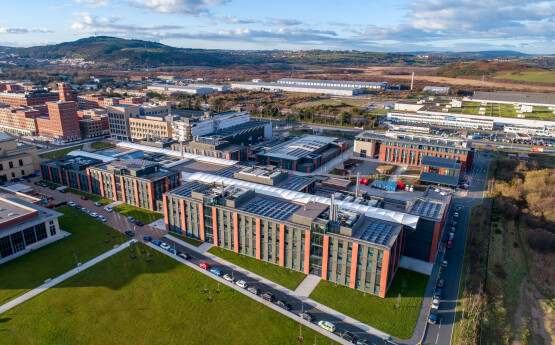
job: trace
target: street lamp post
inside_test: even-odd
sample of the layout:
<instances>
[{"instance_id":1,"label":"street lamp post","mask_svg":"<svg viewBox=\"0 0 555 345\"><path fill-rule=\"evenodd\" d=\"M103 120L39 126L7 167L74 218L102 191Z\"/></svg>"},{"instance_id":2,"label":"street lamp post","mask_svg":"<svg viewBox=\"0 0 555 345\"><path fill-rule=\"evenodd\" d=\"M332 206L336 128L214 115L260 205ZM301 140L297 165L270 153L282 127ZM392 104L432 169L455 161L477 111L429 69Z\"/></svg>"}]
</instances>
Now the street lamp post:
<instances>
[{"instance_id":1,"label":"street lamp post","mask_svg":"<svg viewBox=\"0 0 555 345\"><path fill-rule=\"evenodd\" d=\"M76 262L76 266L79 273L79 266L77 257L75 253L74 254Z\"/></svg>"}]
</instances>

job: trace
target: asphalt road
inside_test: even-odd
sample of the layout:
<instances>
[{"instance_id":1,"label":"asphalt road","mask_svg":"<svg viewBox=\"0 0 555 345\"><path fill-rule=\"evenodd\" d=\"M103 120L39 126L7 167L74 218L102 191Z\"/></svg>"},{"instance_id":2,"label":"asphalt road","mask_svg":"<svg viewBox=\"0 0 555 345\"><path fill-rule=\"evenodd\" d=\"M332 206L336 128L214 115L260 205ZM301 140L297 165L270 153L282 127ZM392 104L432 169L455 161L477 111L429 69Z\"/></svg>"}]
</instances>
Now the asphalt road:
<instances>
[{"instance_id":1,"label":"asphalt road","mask_svg":"<svg viewBox=\"0 0 555 345\"><path fill-rule=\"evenodd\" d=\"M453 217L455 205L459 204L464 207L459 213L458 224L452 249L445 249L445 255L439 255L435 263L434 272L439 271L439 266L442 260L448 260L448 267L441 270L440 277L446 281L445 285L440 303L438 315L438 320L436 324L428 324L422 344L450 344L452 335L455 318L455 311L457 303L462 266L469 217L471 209L474 205L479 204L482 200L487 178L487 173L489 166L489 160L479 155L475 158L473 167L470 173L471 181L470 189L465 197L458 193L454 196L447 224L451 224ZM450 232L446 230L443 235L442 242L446 243ZM427 298L428 304L432 298Z\"/></svg>"}]
</instances>

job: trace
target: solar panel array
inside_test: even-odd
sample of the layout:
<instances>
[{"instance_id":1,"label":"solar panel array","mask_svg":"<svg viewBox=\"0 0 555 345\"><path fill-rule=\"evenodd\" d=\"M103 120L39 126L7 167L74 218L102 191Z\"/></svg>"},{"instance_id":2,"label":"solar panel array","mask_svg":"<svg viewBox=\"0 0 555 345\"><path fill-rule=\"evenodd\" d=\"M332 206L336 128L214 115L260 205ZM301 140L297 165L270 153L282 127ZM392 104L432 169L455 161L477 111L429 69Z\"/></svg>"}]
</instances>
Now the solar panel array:
<instances>
[{"instance_id":1,"label":"solar panel array","mask_svg":"<svg viewBox=\"0 0 555 345\"><path fill-rule=\"evenodd\" d=\"M181 187L180 189L177 189L171 192L173 194L182 196L187 197L191 196L192 191L193 191L200 188L201 187L205 186L204 184L197 182L189 182Z\"/></svg>"},{"instance_id":2,"label":"solar panel array","mask_svg":"<svg viewBox=\"0 0 555 345\"><path fill-rule=\"evenodd\" d=\"M442 204L428 201L425 201L417 200L411 212L411 213L416 215L429 217L433 218L437 217L441 209Z\"/></svg>"},{"instance_id":3,"label":"solar panel array","mask_svg":"<svg viewBox=\"0 0 555 345\"><path fill-rule=\"evenodd\" d=\"M306 178L302 177L291 177L283 184L278 187L280 188L290 190L298 191L300 188L305 186L309 184L313 179Z\"/></svg>"},{"instance_id":4,"label":"solar panel array","mask_svg":"<svg viewBox=\"0 0 555 345\"><path fill-rule=\"evenodd\" d=\"M300 206L292 203L283 201L266 198L261 198L245 206L242 210L246 212L271 218L279 220L286 220L295 212L300 208Z\"/></svg>"},{"instance_id":5,"label":"solar panel array","mask_svg":"<svg viewBox=\"0 0 555 345\"><path fill-rule=\"evenodd\" d=\"M230 166L213 173L215 175L216 175L229 178L233 178L235 172L238 172L242 170L243 168L244 167L236 166Z\"/></svg>"},{"instance_id":6,"label":"solar panel array","mask_svg":"<svg viewBox=\"0 0 555 345\"><path fill-rule=\"evenodd\" d=\"M377 222L371 222L359 238L362 240L377 244L386 246L393 235L395 230L398 225L394 225L385 223Z\"/></svg>"}]
</instances>

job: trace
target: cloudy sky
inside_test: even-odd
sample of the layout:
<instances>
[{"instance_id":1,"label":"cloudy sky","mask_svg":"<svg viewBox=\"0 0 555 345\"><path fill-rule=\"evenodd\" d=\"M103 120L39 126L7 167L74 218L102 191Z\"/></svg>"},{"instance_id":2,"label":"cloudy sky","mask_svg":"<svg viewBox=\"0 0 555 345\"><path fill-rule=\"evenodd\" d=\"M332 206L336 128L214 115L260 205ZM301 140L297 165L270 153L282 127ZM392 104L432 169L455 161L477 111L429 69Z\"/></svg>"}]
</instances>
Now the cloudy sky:
<instances>
[{"instance_id":1,"label":"cloudy sky","mask_svg":"<svg viewBox=\"0 0 555 345\"><path fill-rule=\"evenodd\" d=\"M555 1L497 0L360 0L351 2L338 0L62 0L52 1L36 0L8 1L2 0L0 20L0 45L15 46L26 46L64 42L97 34L156 41L178 47L236 49L348 49L382 51L435 51L514 50L536 54L555 54Z\"/></svg>"}]
</instances>

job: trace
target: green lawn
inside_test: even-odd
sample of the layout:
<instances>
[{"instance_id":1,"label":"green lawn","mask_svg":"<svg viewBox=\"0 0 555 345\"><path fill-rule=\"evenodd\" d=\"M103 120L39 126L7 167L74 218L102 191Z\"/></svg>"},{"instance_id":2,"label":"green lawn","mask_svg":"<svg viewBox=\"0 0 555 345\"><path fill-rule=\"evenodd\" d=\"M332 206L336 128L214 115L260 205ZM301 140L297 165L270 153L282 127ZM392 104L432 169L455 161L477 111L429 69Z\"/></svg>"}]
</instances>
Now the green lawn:
<instances>
[{"instance_id":1,"label":"green lawn","mask_svg":"<svg viewBox=\"0 0 555 345\"><path fill-rule=\"evenodd\" d=\"M103 149L113 147L117 145L115 145L110 143L102 142L95 142L91 143L91 148L94 149Z\"/></svg>"},{"instance_id":2,"label":"green lawn","mask_svg":"<svg viewBox=\"0 0 555 345\"><path fill-rule=\"evenodd\" d=\"M531 82L546 83L555 84L555 71L549 71L536 71L514 72L507 72L498 74L493 78L498 79L506 79L522 81Z\"/></svg>"},{"instance_id":3,"label":"green lawn","mask_svg":"<svg viewBox=\"0 0 555 345\"><path fill-rule=\"evenodd\" d=\"M54 186L58 187L61 186L55 183L53 183L49 181L43 180L41 180L38 182L46 184L48 186Z\"/></svg>"},{"instance_id":4,"label":"green lawn","mask_svg":"<svg viewBox=\"0 0 555 345\"><path fill-rule=\"evenodd\" d=\"M58 150L45 153L38 155L41 157L47 159L52 159L59 158L67 156L68 153L77 150L81 150L83 147L83 145L77 145L79 146L75 146Z\"/></svg>"},{"instance_id":5,"label":"green lawn","mask_svg":"<svg viewBox=\"0 0 555 345\"><path fill-rule=\"evenodd\" d=\"M298 338L301 331L306 344L329 344L331 340L305 327L283 315L165 255L139 243L134 246L136 258L132 260L127 249L97 264L2 315L0 325L1 343L14 345L23 344L202 344L299 344Z\"/></svg>"},{"instance_id":6,"label":"green lawn","mask_svg":"<svg viewBox=\"0 0 555 345\"><path fill-rule=\"evenodd\" d=\"M306 276L306 274L266 262L221 248L217 247L213 247L208 250L208 252L228 261L269 280L274 282L291 290L295 290L298 285L303 281Z\"/></svg>"},{"instance_id":7,"label":"green lawn","mask_svg":"<svg viewBox=\"0 0 555 345\"><path fill-rule=\"evenodd\" d=\"M204 242L197 240L181 235L171 232L170 231L169 235L173 236L196 247L197 247L204 243Z\"/></svg>"},{"instance_id":8,"label":"green lawn","mask_svg":"<svg viewBox=\"0 0 555 345\"><path fill-rule=\"evenodd\" d=\"M425 275L404 269L399 268L389 288L386 298L382 298L343 286L322 280L313 291L309 297L312 299L386 333L401 339L408 339L412 336L421 307L424 294L429 277ZM400 304L396 306L400 292L401 296Z\"/></svg>"},{"instance_id":9,"label":"green lawn","mask_svg":"<svg viewBox=\"0 0 555 345\"><path fill-rule=\"evenodd\" d=\"M72 234L72 235L33 251L18 258L0 265L0 305L42 284L46 279L56 277L76 267L75 254L80 262L85 262L113 248L114 244L124 243L128 239L121 233L73 208L66 206L56 210L65 214L59 218L60 228ZM112 235L107 235L108 231Z\"/></svg>"},{"instance_id":10,"label":"green lawn","mask_svg":"<svg viewBox=\"0 0 555 345\"><path fill-rule=\"evenodd\" d=\"M90 200L94 202L99 202L103 205L107 205L114 202L113 200L105 198L95 195L81 191L71 188L67 188L66 190L71 193L82 196L85 196Z\"/></svg>"},{"instance_id":11,"label":"green lawn","mask_svg":"<svg viewBox=\"0 0 555 345\"><path fill-rule=\"evenodd\" d=\"M155 212L130 205L124 203L114 206L113 211L117 212L127 217L132 217L139 220L145 224L149 224L163 217L162 213Z\"/></svg>"}]
</instances>

